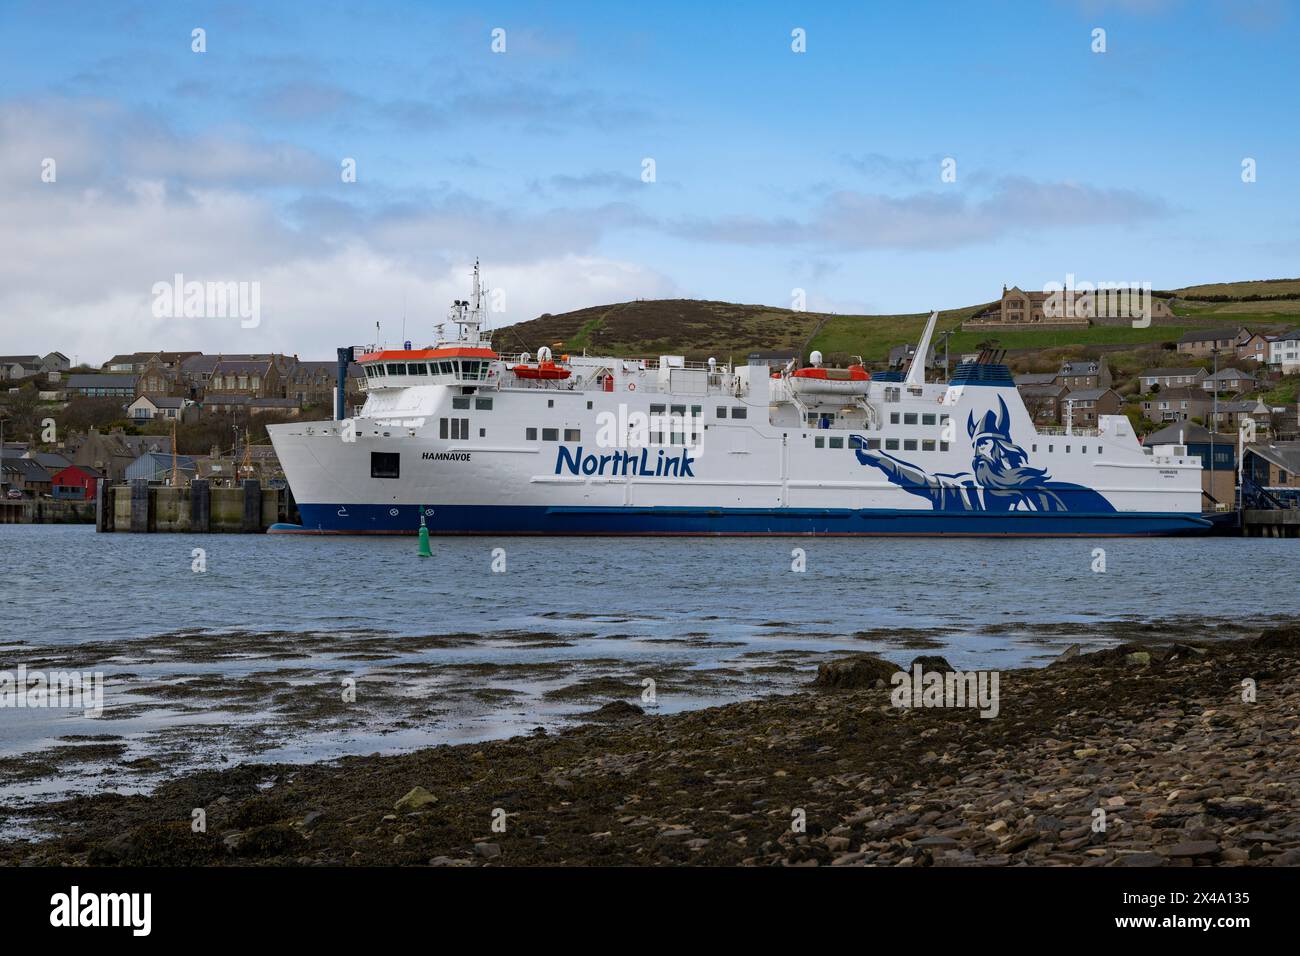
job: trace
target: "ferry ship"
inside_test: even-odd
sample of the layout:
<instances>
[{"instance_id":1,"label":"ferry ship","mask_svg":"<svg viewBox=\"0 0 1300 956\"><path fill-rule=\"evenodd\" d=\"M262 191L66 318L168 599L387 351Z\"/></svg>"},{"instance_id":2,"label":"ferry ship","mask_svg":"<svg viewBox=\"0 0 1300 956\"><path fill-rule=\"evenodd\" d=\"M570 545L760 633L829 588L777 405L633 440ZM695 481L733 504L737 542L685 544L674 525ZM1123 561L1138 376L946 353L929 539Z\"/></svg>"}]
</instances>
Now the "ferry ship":
<instances>
[{"instance_id":1,"label":"ferry ship","mask_svg":"<svg viewBox=\"0 0 1300 956\"><path fill-rule=\"evenodd\" d=\"M484 297L475 263L472 299L454 302L449 317L456 333L423 348L358 347L341 351L335 420L272 425L269 433L299 509L301 525L275 525L275 532L351 534L456 534L539 535L822 535L1131 536L1208 534L1213 522L1202 515L1201 462L1180 445L1142 446L1126 416L1100 416L1094 427L1036 428L997 352L958 365L947 382L925 382L924 361L914 361L907 372L870 373L860 361L845 369L826 368L815 351L807 367L692 362L670 354L648 359L553 354L547 348L510 357L495 350L484 326ZM365 404L350 418L343 413L344 371L349 357L364 370ZM927 355L938 314L932 314L915 354Z\"/></svg>"}]
</instances>

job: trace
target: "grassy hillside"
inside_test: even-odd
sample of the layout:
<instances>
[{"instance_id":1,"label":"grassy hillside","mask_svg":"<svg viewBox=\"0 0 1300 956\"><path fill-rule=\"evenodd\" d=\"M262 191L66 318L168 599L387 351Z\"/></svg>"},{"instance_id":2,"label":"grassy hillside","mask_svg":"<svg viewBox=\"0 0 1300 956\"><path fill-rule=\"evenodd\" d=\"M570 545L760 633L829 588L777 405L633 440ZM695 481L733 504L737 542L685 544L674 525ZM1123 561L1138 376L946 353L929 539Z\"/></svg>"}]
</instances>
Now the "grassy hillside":
<instances>
[{"instance_id":1,"label":"grassy hillside","mask_svg":"<svg viewBox=\"0 0 1300 956\"><path fill-rule=\"evenodd\" d=\"M928 313L889 315L833 315L795 311L760 305L677 299L639 301L597 306L558 315L547 315L498 330L494 341L500 350L534 352L545 344L560 353L581 351L626 356L684 354L689 358L741 359L753 350L818 349L837 362L859 354L869 363L882 363L893 346L917 341ZM989 338L1014 354L1023 349L1050 358L1119 353L1139 364L1170 365L1162 356L1183 333L1220 324L1245 325L1265 331L1280 331L1300 324L1300 278L1191 286L1171 291L1177 322L1138 330L1128 326L1100 326L1068 331L957 331L948 344L952 357L975 350ZM938 330L955 329L984 304L941 311Z\"/></svg>"},{"instance_id":2,"label":"grassy hillside","mask_svg":"<svg viewBox=\"0 0 1300 956\"><path fill-rule=\"evenodd\" d=\"M589 308L558 315L546 315L502 329L494 335L494 344L502 350L535 352L542 344L560 351L632 356L653 356L661 354L683 354L692 359L735 357L741 359L752 350L801 349L827 315L771 307L700 300L644 300Z\"/></svg>"}]
</instances>

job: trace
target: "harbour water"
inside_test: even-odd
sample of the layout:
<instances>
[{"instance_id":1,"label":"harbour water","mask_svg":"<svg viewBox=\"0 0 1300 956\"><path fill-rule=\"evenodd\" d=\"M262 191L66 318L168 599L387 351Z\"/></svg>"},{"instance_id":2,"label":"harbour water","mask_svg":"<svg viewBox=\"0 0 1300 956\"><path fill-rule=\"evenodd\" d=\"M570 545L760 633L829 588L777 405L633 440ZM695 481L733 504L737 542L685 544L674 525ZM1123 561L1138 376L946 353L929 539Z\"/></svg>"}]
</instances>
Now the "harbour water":
<instances>
[{"instance_id":1,"label":"harbour water","mask_svg":"<svg viewBox=\"0 0 1300 956\"><path fill-rule=\"evenodd\" d=\"M23 804L77 792L145 790L179 771L251 760L297 762L558 729L619 698L661 713L800 688L825 657L868 649L903 664L919 653L944 654L956 667L996 669L1043 663L1072 643L1094 645L1188 629L1206 639L1255 631L1270 620L1300 614L1300 593L1278 574L1289 564L1289 541L1232 538L1087 540L435 538L432 558L417 558L415 539L229 535L98 535L88 526L9 526L0 531L0 671L69 669L105 675L104 713L96 718L70 709L0 709L0 818L0 830L20 831Z\"/></svg>"}]
</instances>

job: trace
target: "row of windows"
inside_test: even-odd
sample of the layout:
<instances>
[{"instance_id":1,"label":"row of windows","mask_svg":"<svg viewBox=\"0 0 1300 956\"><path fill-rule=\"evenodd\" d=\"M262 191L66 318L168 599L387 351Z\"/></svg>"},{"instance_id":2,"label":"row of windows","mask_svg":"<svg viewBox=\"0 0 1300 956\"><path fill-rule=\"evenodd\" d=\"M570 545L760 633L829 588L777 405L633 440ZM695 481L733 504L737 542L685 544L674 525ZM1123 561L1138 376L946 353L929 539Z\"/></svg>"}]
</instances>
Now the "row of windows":
<instances>
[{"instance_id":1,"label":"row of windows","mask_svg":"<svg viewBox=\"0 0 1300 956\"><path fill-rule=\"evenodd\" d=\"M473 406L475 410L492 410L493 406L493 399L489 397L474 397L473 402ZM452 405L453 409L457 409L468 410L471 406L471 396L454 396L452 399Z\"/></svg>"},{"instance_id":2,"label":"row of windows","mask_svg":"<svg viewBox=\"0 0 1300 956\"><path fill-rule=\"evenodd\" d=\"M490 362L477 360L457 361L403 362L376 363L364 365L366 377L372 380L382 378L404 376L446 375L466 380L477 381L486 379Z\"/></svg>"},{"instance_id":3,"label":"row of windows","mask_svg":"<svg viewBox=\"0 0 1300 956\"><path fill-rule=\"evenodd\" d=\"M908 413L890 412L890 424L900 424L900 413L901 415L901 423L907 425L914 425L919 424L929 426L946 424L950 416L945 413L920 413Z\"/></svg>"},{"instance_id":4,"label":"row of windows","mask_svg":"<svg viewBox=\"0 0 1300 956\"><path fill-rule=\"evenodd\" d=\"M556 428L541 428L541 440L553 442L559 441L560 429ZM581 441L581 429L563 429L564 441L576 443ZM529 426L526 430L526 440L535 442L538 438L538 428Z\"/></svg>"}]
</instances>

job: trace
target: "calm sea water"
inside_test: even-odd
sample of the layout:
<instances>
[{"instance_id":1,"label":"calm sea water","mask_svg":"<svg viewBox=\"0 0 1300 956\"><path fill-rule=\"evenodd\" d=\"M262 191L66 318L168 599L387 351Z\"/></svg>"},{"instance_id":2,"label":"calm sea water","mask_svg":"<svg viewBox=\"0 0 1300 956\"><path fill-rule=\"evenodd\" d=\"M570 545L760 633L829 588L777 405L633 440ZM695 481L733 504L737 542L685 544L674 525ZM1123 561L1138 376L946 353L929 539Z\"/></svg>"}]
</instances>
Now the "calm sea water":
<instances>
[{"instance_id":1,"label":"calm sea water","mask_svg":"<svg viewBox=\"0 0 1300 956\"><path fill-rule=\"evenodd\" d=\"M0 538L0 672L23 665L104 671L107 709L99 719L66 710L0 709L0 835L25 831L4 809L77 791L146 789L173 773L247 759L299 761L505 736L562 725L615 696L636 699L640 680L653 674L667 689L653 706L662 713L805 686L819 659L848 650L873 650L903 664L917 653L942 653L957 667L995 669L1044 662L1069 643L1100 644L1121 639L1129 625L1172 623L1201 636L1300 612L1300 593L1291 578L1296 542L1266 539L943 540L930 539L434 539L432 558L418 558L415 538L96 534L90 526L2 526ZM348 674L363 688L357 707L340 716L325 706ZM220 636L207 644L174 633L196 629ZM205 550L206 572L193 571L196 547ZM428 637L443 634L478 636L441 642Z\"/></svg>"},{"instance_id":2,"label":"calm sea water","mask_svg":"<svg viewBox=\"0 0 1300 956\"><path fill-rule=\"evenodd\" d=\"M433 539L434 557L418 558L415 538L97 534L88 526L7 526L0 528L0 618L9 637L55 643L148 636L182 628L287 630L372 628L404 635L525 629L583 633L610 628L663 638L695 630L730 639L748 639L778 621L784 633L826 635L894 627L957 629L957 635L1001 631L1012 622L1085 622L1300 613L1300 592L1290 578L1298 546L1293 541L1265 539L946 540L924 539ZM194 548L206 551L206 572L192 570ZM505 573L492 571L494 550L504 549ZM795 548L804 552L806 571L792 572ZM1105 573L1094 572L1096 548L1104 549Z\"/></svg>"}]
</instances>

